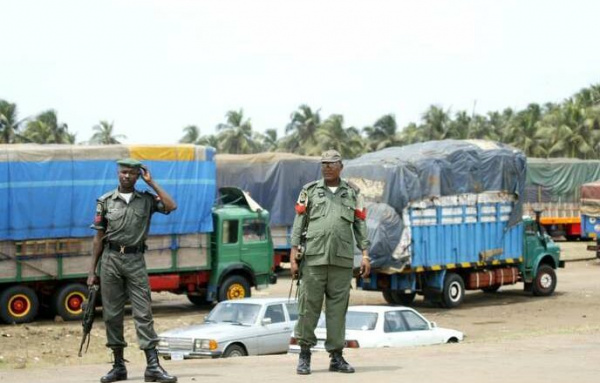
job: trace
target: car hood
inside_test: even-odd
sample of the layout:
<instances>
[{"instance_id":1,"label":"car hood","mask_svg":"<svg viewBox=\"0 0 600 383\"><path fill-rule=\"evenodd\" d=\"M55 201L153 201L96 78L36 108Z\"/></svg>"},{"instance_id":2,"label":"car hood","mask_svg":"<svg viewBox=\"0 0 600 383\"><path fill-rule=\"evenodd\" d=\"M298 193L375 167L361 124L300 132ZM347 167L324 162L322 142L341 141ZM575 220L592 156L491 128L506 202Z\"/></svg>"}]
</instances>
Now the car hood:
<instances>
[{"instance_id":1,"label":"car hood","mask_svg":"<svg viewBox=\"0 0 600 383\"><path fill-rule=\"evenodd\" d=\"M164 338L184 338L207 339L224 339L234 337L238 337L244 334L248 334L251 330L253 326L245 325L239 325L228 323L209 323L205 324L196 325L174 329L159 334L159 337Z\"/></svg>"}]
</instances>

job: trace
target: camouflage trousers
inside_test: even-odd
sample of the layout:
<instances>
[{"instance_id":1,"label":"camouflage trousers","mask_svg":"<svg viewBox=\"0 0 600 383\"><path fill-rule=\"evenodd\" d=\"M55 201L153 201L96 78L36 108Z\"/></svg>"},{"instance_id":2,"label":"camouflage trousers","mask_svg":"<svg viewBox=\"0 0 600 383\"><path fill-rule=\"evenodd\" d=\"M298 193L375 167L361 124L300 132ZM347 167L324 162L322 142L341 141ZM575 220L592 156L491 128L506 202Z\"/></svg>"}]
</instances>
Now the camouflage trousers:
<instances>
[{"instance_id":1,"label":"camouflage trousers","mask_svg":"<svg viewBox=\"0 0 600 383\"><path fill-rule=\"evenodd\" d=\"M124 254L105 248L102 258L100 278L103 313L103 317L106 327L107 341L106 346L110 348L119 348L127 346L123 333L124 309L127 299L131 304L132 313L140 349L154 349L159 340L155 331L151 307L151 294L145 262L143 253Z\"/></svg>"},{"instance_id":2,"label":"camouflage trousers","mask_svg":"<svg viewBox=\"0 0 600 383\"><path fill-rule=\"evenodd\" d=\"M323 304L325 299L325 313L327 333L325 344L326 350L330 352L343 350L345 342L345 317L348 306L352 275L352 268L346 268L335 266L326 265L322 266L303 266L301 280L299 296L299 315L295 330L296 339L301 347L312 347L316 345L317 341L314 331L317 325Z\"/></svg>"}]
</instances>

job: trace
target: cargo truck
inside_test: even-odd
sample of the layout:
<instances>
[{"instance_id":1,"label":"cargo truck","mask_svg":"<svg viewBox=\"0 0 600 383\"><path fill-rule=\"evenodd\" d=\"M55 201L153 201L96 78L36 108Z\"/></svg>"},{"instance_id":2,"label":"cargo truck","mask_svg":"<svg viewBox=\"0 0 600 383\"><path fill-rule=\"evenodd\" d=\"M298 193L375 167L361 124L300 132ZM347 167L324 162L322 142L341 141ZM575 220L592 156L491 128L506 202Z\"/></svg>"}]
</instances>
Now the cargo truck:
<instances>
[{"instance_id":1,"label":"cargo truck","mask_svg":"<svg viewBox=\"0 0 600 383\"><path fill-rule=\"evenodd\" d=\"M154 215L146 245L145 257L152 290L185 294L192 303L199 305L209 302L251 296L251 286L264 287L276 281L273 272L273 246L268 227L269 213L239 189L224 187L216 201L216 168L213 148L190 145L156 146L124 145L98 146L46 145L0 145L0 320L9 323L31 322L39 315L58 315L67 320L79 319L87 290L85 285L90 263L93 232L90 228L97 198L118 185L115 159L131 157L145 162L153 172L159 183L164 186L178 203L178 210L166 216ZM138 182L137 189L144 190L144 182Z\"/></svg>"},{"instance_id":2,"label":"cargo truck","mask_svg":"<svg viewBox=\"0 0 600 383\"><path fill-rule=\"evenodd\" d=\"M387 302L397 304L410 304L417 294L448 309L462 304L466 290L480 290L494 292L503 286L523 282L525 290L532 291L534 295L543 296L553 294L557 283L556 269L564 266L558 247L541 228L539 212L536 219L522 217L522 197L525 184L526 159L523 153L504 144L477 140L458 141L448 140L422 143L370 153L346 163L343 176L358 185L367 203L367 221L372 269L371 275L363 279L358 278L357 284L365 290L381 291ZM356 253L355 266L360 263L360 254Z\"/></svg>"},{"instance_id":3,"label":"cargo truck","mask_svg":"<svg viewBox=\"0 0 600 383\"><path fill-rule=\"evenodd\" d=\"M289 262L289 256L291 249L291 229L293 224L295 213L294 207L300 191L303 185L321 178L320 157L315 157L275 152L277 153L263 153L243 155L227 154L216 154L217 174L217 187L223 187L235 185L248 193L262 206L270 212L270 226L274 247L274 267L279 267L282 262Z\"/></svg>"},{"instance_id":4,"label":"cargo truck","mask_svg":"<svg viewBox=\"0 0 600 383\"><path fill-rule=\"evenodd\" d=\"M600 179L600 160L586 160L567 158L553 158L547 159L527 158L527 172L524 205L524 210L526 214L533 216L535 210L542 210L541 224L548 233L554 238L563 237L568 240L576 240L583 236L580 206L581 195L580 191L583 184L592 182Z\"/></svg>"}]
</instances>

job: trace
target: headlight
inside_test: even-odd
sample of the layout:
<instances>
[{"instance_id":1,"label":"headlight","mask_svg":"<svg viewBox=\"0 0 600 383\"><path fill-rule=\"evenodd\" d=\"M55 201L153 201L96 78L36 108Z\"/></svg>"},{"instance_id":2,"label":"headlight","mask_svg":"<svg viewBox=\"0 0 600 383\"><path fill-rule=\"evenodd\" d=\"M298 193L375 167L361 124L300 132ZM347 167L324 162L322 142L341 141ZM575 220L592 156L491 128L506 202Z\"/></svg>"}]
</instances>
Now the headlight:
<instances>
[{"instance_id":1,"label":"headlight","mask_svg":"<svg viewBox=\"0 0 600 383\"><path fill-rule=\"evenodd\" d=\"M217 341L213 339L195 339L194 344L194 349L195 351L202 350L213 350L217 349L218 345Z\"/></svg>"},{"instance_id":2,"label":"headlight","mask_svg":"<svg viewBox=\"0 0 600 383\"><path fill-rule=\"evenodd\" d=\"M169 344L167 340L165 339L160 339L158 343L158 347L164 348L168 348L169 346Z\"/></svg>"}]
</instances>

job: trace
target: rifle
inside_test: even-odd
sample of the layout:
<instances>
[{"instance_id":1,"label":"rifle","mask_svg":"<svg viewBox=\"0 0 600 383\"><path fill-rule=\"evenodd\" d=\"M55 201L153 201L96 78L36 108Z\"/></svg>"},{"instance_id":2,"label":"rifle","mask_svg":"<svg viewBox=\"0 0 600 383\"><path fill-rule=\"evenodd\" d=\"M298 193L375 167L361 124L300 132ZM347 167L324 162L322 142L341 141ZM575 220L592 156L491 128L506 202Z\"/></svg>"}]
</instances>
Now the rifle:
<instances>
[{"instance_id":1,"label":"rifle","mask_svg":"<svg viewBox=\"0 0 600 383\"><path fill-rule=\"evenodd\" d=\"M300 238L300 243L295 258L298 264L298 277L296 281L296 285L297 287L296 291L295 298L298 299L300 280L302 275L302 268L303 264L304 252L306 249L306 238L309 219L307 215L309 210L308 207L308 202L306 212L303 216ZM294 283L294 279L292 275L290 290L288 296L288 300L292 299L291 298Z\"/></svg>"},{"instance_id":2,"label":"rifle","mask_svg":"<svg viewBox=\"0 0 600 383\"><path fill-rule=\"evenodd\" d=\"M95 310L96 302L99 290L99 285L91 285L89 289L87 300L82 304L83 314L82 318L83 336L81 342L79 351L78 356L82 358L82 353L83 347L87 339L87 344L85 350L86 354L88 349L90 340L90 333L93 326L94 319L95 315Z\"/></svg>"}]
</instances>

